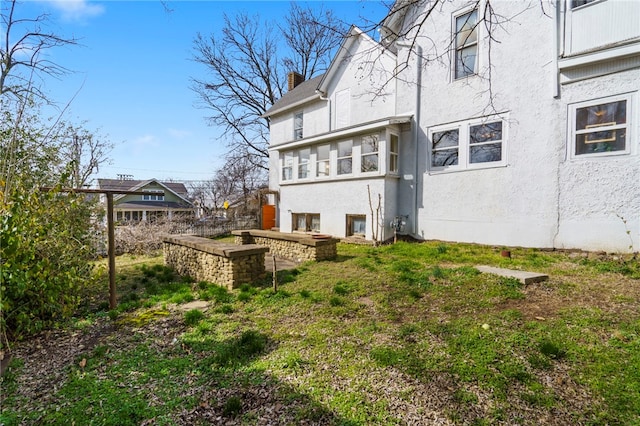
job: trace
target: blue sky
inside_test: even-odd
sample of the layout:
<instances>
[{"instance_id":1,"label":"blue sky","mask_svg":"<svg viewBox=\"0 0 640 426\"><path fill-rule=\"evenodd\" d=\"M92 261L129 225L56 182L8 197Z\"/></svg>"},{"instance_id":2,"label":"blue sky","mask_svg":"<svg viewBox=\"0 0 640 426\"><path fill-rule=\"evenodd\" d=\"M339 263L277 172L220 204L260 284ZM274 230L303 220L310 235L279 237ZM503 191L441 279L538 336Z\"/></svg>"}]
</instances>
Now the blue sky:
<instances>
[{"instance_id":1,"label":"blue sky","mask_svg":"<svg viewBox=\"0 0 640 426\"><path fill-rule=\"evenodd\" d=\"M61 107L71 102L65 116L74 122L87 121L86 126L89 130L98 129L100 135L107 136L116 145L111 154L112 164L102 167L96 177L115 178L117 174L131 174L137 179L203 180L212 177L214 170L222 166L222 156L225 151L220 130L207 125L205 119L206 111L195 107L196 95L190 88L190 78L206 76L205 67L192 61L192 42L198 31L204 35L217 34L221 27L223 14L233 15L239 11L259 14L262 19L277 19L289 9L289 1L169 1L165 3L170 12L158 1L107 1L59 0L55 1L28 1L18 6L21 14L27 16L44 11L50 14L53 30L66 37L72 36L80 39L81 46L58 49L50 52L57 63L75 72L58 80L47 80L46 91ZM385 9L381 0L351 1L324 1L324 8L332 8L343 21L356 24L383 19ZM320 7L323 3L309 2L312 7Z\"/></svg>"}]
</instances>

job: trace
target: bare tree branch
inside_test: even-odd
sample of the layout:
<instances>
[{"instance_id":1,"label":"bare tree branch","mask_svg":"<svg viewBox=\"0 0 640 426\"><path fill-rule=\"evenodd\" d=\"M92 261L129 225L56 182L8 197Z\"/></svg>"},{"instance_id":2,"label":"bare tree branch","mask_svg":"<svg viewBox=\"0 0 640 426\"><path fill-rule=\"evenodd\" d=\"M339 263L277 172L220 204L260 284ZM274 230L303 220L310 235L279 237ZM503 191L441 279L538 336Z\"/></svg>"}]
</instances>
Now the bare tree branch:
<instances>
[{"instance_id":1,"label":"bare tree branch","mask_svg":"<svg viewBox=\"0 0 640 426\"><path fill-rule=\"evenodd\" d=\"M225 23L220 35L206 37L199 33L194 40L194 60L204 65L208 73L207 78L192 78L192 88L198 97L199 105L211 112L208 118L210 125L221 127L230 159L245 156L248 163L263 170L267 170L269 131L269 120L262 115L285 93L287 72L296 71L308 78L326 69L330 61L330 55L339 43L343 28L332 12L322 9L318 12L292 3L290 13L283 27L261 22L259 17L241 13L233 17L225 16Z\"/></svg>"},{"instance_id":2,"label":"bare tree branch","mask_svg":"<svg viewBox=\"0 0 640 426\"><path fill-rule=\"evenodd\" d=\"M33 18L24 18L20 19L16 17L16 0L11 0L3 3L0 13L4 30L1 38L2 42L0 49L0 96L9 95L22 99L34 96L39 99L50 102L42 90L32 83L34 75L46 75L58 78L70 72L68 69L45 58L46 51L53 48L78 44L78 40L74 38L65 38L43 29L48 22L48 14L43 14Z\"/></svg>"}]
</instances>

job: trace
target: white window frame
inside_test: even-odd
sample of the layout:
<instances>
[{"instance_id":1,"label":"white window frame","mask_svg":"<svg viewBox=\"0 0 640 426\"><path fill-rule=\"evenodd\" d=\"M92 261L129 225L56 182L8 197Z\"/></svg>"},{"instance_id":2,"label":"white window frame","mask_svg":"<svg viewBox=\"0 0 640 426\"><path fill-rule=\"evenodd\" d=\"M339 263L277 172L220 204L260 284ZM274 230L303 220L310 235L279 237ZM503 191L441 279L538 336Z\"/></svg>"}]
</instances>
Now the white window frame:
<instances>
[{"instance_id":1,"label":"white window frame","mask_svg":"<svg viewBox=\"0 0 640 426\"><path fill-rule=\"evenodd\" d=\"M163 192L161 191L144 191L149 193L142 196L144 202L145 201L164 201L164 195L162 194L157 194L157 192Z\"/></svg>"},{"instance_id":2,"label":"white window frame","mask_svg":"<svg viewBox=\"0 0 640 426\"><path fill-rule=\"evenodd\" d=\"M298 149L298 157L297 178L303 180L310 179L312 178L311 171L311 150L310 146L305 148Z\"/></svg>"},{"instance_id":3,"label":"white window frame","mask_svg":"<svg viewBox=\"0 0 640 426\"><path fill-rule=\"evenodd\" d=\"M293 181L294 152L292 151L287 151L282 153L282 166L280 178L282 182L289 182ZM287 179L285 171L289 169L289 176Z\"/></svg>"},{"instance_id":4,"label":"white window frame","mask_svg":"<svg viewBox=\"0 0 640 426\"><path fill-rule=\"evenodd\" d=\"M585 101L568 105L568 129L567 134L569 135L568 146L569 155L571 159L582 159L626 155L631 154L632 138L632 132L634 117L634 93L627 93L618 95ZM586 129L576 130L577 114L578 110L592 106L611 103L621 101L626 101L626 112L625 123L621 124L605 125L587 130ZM622 130L626 131L625 139L625 149L621 150L578 154L576 153L577 135L600 131L604 132L609 131L617 131Z\"/></svg>"},{"instance_id":5,"label":"white window frame","mask_svg":"<svg viewBox=\"0 0 640 426\"><path fill-rule=\"evenodd\" d=\"M320 144L315 146L316 158L316 178L321 179L328 179L331 175L331 146L330 142L325 144ZM319 152L320 147L328 147L327 158L321 158ZM326 169L326 174L323 173Z\"/></svg>"},{"instance_id":6,"label":"white window frame","mask_svg":"<svg viewBox=\"0 0 640 426\"><path fill-rule=\"evenodd\" d=\"M479 9L473 7L466 8L455 13L452 20L452 32L453 36L452 41L452 47L453 47L451 75L453 81L464 79L478 74L479 67L480 33L480 25L478 25L478 17L480 13ZM472 14L475 10L476 14L476 21L474 30L476 33L476 38L475 42L465 43L459 46L458 43L458 38L457 23L458 19L468 14ZM473 72L459 76L457 75L458 53L460 50L474 46L475 44L475 58Z\"/></svg>"},{"instance_id":7,"label":"white window frame","mask_svg":"<svg viewBox=\"0 0 640 426\"><path fill-rule=\"evenodd\" d=\"M599 1L597 0L581 0L585 2L582 4L577 5L575 4L575 0L568 0L570 10L571 9L572 10L580 8L587 6L596 1Z\"/></svg>"},{"instance_id":8,"label":"white window frame","mask_svg":"<svg viewBox=\"0 0 640 426\"><path fill-rule=\"evenodd\" d=\"M353 155L354 147L353 140L344 140L336 143L337 165L336 172L338 176L349 176L354 174L354 159ZM341 173L340 162L347 159L351 160L351 171L348 173ZM340 143L349 143L351 147L350 154L345 156L340 156Z\"/></svg>"},{"instance_id":9,"label":"white window frame","mask_svg":"<svg viewBox=\"0 0 640 426\"><path fill-rule=\"evenodd\" d=\"M491 116L472 119L441 125L430 127L428 133L429 138L428 161L428 168L430 172L440 172L459 171L503 167L507 165L508 123L508 118L506 114L500 114ZM438 133L450 130L458 130L458 164L447 166L432 166L433 151L432 142L434 133ZM501 139L475 144L470 144L471 127L498 122L502 122L501 129ZM470 158L470 151L473 146L487 145L501 143L501 159L498 161L471 163Z\"/></svg>"},{"instance_id":10,"label":"white window frame","mask_svg":"<svg viewBox=\"0 0 640 426\"><path fill-rule=\"evenodd\" d=\"M299 111L294 113L293 120L293 140L299 140L304 138L304 111Z\"/></svg>"},{"instance_id":11,"label":"white window frame","mask_svg":"<svg viewBox=\"0 0 640 426\"><path fill-rule=\"evenodd\" d=\"M400 148L400 136L394 133L389 133L389 163L388 169L391 174L399 174L399 162L400 156L399 158ZM396 143L395 152L393 146L394 138Z\"/></svg>"},{"instance_id":12,"label":"white window frame","mask_svg":"<svg viewBox=\"0 0 640 426\"><path fill-rule=\"evenodd\" d=\"M365 135L361 137L360 151L361 158L360 173L365 174L378 173L380 169L380 137L378 133L373 134ZM375 170L365 170L365 164L367 164L365 160L366 157L373 157L374 155L376 159L375 166ZM374 140L375 151L369 151L365 152L365 147L369 140Z\"/></svg>"}]
</instances>

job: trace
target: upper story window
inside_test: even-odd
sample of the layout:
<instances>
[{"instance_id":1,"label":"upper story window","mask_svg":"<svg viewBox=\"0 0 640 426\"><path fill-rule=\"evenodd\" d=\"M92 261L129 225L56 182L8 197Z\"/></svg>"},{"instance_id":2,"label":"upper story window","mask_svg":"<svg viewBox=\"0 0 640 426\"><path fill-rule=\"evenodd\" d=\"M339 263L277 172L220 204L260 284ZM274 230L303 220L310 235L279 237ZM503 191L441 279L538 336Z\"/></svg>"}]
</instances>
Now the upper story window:
<instances>
[{"instance_id":1,"label":"upper story window","mask_svg":"<svg viewBox=\"0 0 640 426\"><path fill-rule=\"evenodd\" d=\"M571 0L571 9L576 8L592 2L597 0Z\"/></svg>"},{"instance_id":2,"label":"upper story window","mask_svg":"<svg viewBox=\"0 0 640 426\"><path fill-rule=\"evenodd\" d=\"M337 175L352 174L352 156L353 146L352 141L342 141L337 143L337 154L338 158L337 163Z\"/></svg>"},{"instance_id":3,"label":"upper story window","mask_svg":"<svg viewBox=\"0 0 640 426\"><path fill-rule=\"evenodd\" d=\"M294 114L294 140L302 139L303 137L303 113L302 111Z\"/></svg>"},{"instance_id":4,"label":"upper story window","mask_svg":"<svg viewBox=\"0 0 640 426\"><path fill-rule=\"evenodd\" d=\"M316 177L326 177L330 176L330 144L324 144L316 147Z\"/></svg>"},{"instance_id":5,"label":"upper story window","mask_svg":"<svg viewBox=\"0 0 640 426\"><path fill-rule=\"evenodd\" d=\"M389 172L394 173L398 173L399 169L399 137L394 134L390 134L389 153Z\"/></svg>"},{"instance_id":6,"label":"upper story window","mask_svg":"<svg viewBox=\"0 0 640 426\"><path fill-rule=\"evenodd\" d=\"M310 148L305 148L298 151L298 179L305 179L310 177Z\"/></svg>"},{"instance_id":7,"label":"upper story window","mask_svg":"<svg viewBox=\"0 0 640 426\"><path fill-rule=\"evenodd\" d=\"M602 156L629 153L628 135L629 131L628 114L631 98L630 94L571 105L569 122L574 124L571 126L572 156Z\"/></svg>"},{"instance_id":8,"label":"upper story window","mask_svg":"<svg viewBox=\"0 0 640 426\"><path fill-rule=\"evenodd\" d=\"M368 135L362 137L361 148L361 172L369 172L378 171L378 161L379 141L378 135Z\"/></svg>"},{"instance_id":9,"label":"upper story window","mask_svg":"<svg viewBox=\"0 0 640 426\"><path fill-rule=\"evenodd\" d=\"M436 127L430 130L431 150L430 166L432 170L462 170L471 168L492 167L504 164L505 153L504 120L495 116L479 120L472 120Z\"/></svg>"},{"instance_id":10,"label":"upper story window","mask_svg":"<svg viewBox=\"0 0 640 426\"><path fill-rule=\"evenodd\" d=\"M282 179L284 181L293 180L293 152L285 152L283 155Z\"/></svg>"},{"instance_id":11,"label":"upper story window","mask_svg":"<svg viewBox=\"0 0 640 426\"><path fill-rule=\"evenodd\" d=\"M463 77L477 73L477 53L478 49L477 18L477 9L459 16L455 17L455 53L454 76L456 80Z\"/></svg>"},{"instance_id":12,"label":"upper story window","mask_svg":"<svg viewBox=\"0 0 640 426\"><path fill-rule=\"evenodd\" d=\"M160 195L151 193L149 194L144 194L143 196L143 200L146 201L164 201L164 195Z\"/></svg>"}]
</instances>

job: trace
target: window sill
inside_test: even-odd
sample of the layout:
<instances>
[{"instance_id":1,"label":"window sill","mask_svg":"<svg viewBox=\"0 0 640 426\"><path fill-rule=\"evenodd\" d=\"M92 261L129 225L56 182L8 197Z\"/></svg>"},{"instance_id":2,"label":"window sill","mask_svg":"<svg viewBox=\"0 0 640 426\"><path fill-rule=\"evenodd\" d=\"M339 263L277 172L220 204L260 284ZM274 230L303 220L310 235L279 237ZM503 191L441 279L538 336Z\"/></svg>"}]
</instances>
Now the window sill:
<instances>
[{"instance_id":1,"label":"window sill","mask_svg":"<svg viewBox=\"0 0 640 426\"><path fill-rule=\"evenodd\" d=\"M494 164L485 166L480 166L461 168L432 169L428 170L427 173L429 175L435 175L466 172L472 171L487 170L491 169L504 168L508 167L508 164L504 162Z\"/></svg>"},{"instance_id":2,"label":"window sill","mask_svg":"<svg viewBox=\"0 0 640 426\"><path fill-rule=\"evenodd\" d=\"M570 156L571 161L581 161L597 159L604 159L612 157L617 157L628 156L632 153L628 150L624 151L616 151L599 153L583 154L578 155L574 154Z\"/></svg>"}]
</instances>

